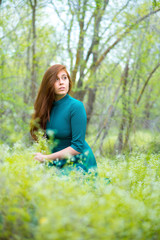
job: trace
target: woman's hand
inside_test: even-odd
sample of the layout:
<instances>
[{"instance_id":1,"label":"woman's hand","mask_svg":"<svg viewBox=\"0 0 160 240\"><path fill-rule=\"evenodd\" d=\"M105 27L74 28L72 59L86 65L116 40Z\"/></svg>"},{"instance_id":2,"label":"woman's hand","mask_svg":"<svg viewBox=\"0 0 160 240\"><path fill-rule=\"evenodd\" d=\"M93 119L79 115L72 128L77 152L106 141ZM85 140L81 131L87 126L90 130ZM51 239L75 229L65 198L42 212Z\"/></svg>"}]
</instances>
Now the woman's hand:
<instances>
[{"instance_id":1,"label":"woman's hand","mask_svg":"<svg viewBox=\"0 0 160 240\"><path fill-rule=\"evenodd\" d=\"M73 156L81 153L75 150L71 147L70 146L57 152L46 155L39 153L35 153L34 155L36 156L34 157L36 161L37 160L42 163L46 161L44 160L49 161L53 161L58 159L59 160L70 157L71 156Z\"/></svg>"},{"instance_id":2,"label":"woman's hand","mask_svg":"<svg viewBox=\"0 0 160 240\"><path fill-rule=\"evenodd\" d=\"M36 153L33 155L35 155L34 159L37 160L42 163L45 162L46 155L40 154L42 153Z\"/></svg>"}]
</instances>

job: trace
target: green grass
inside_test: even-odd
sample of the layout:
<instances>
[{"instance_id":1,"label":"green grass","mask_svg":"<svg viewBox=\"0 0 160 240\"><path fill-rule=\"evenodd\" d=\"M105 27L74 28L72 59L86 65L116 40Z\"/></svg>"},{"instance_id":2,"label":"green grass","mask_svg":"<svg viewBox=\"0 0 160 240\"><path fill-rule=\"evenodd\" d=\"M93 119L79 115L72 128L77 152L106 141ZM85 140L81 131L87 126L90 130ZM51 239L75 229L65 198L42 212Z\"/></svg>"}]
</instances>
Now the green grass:
<instances>
[{"instance_id":1,"label":"green grass","mask_svg":"<svg viewBox=\"0 0 160 240\"><path fill-rule=\"evenodd\" d=\"M132 132L130 137L128 150L127 149L125 150L129 151L132 149L132 151L136 151L135 150L140 152L147 153L149 152L159 154L160 152L160 137L159 133L154 133L156 132L151 133L151 131L147 130L137 130L136 132ZM119 151L114 148L117 144L117 137L118 133L116 129L112 129L112 130L106 137L103 142L103 155L107 156L108 157L112 157ZM96 152L99 148L101 144L102 143L98 140L94 145L95 137L91 137L94 135L89 135L87 139L89 143L93 144L94 148L94 152Z\"/></svg>"},{"instance_id":2,"label":"green grass","mask_svg":"<svg viewBox=\"0 0 160 240\"><path fill-rule=\"evenodd\" d=\"M98 157L98 176L96 181L92 176L88 177L79 172L73 171L70 175L66 176L54 168L49 169L46 165L37 163L33 158L33 153L38 149L42 149L42 145L38 145L27 149L17 143L13 149L8 149L6 145L1 145L0 179L0 239L6 240L10 239L21 240L29 239L44 240L54 239L59 240L65 239L74 240L93 239L98 240L105 239L133 239L156 240L160 239L160 202L160 154L142 153L136 152L126 155L118 155L113 159ZM107 184L106 177L111 179L111 183Z\"/></svg>"}]
</instances>

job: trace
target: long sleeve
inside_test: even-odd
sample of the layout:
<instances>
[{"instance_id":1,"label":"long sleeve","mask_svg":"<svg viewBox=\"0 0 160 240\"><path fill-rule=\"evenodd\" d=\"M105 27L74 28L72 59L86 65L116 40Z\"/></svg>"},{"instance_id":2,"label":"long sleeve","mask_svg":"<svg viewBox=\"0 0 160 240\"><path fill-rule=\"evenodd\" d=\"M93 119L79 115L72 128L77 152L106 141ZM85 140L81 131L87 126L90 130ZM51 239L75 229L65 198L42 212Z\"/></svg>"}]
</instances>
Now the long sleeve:
<instances>
[{"instance_id":1,"label":"long sleeve","mask_svg":"<svg viewBox=\"0 0 160 240\"><path fill-rule=\"evenodd\" d=\"M86 113L83 103L79 101L75 101L77 102L72 105L71 114L71 130L72 134L71 147L77 151L81 153L83 149L84 145L86 129L87 120Z\"/></svg>"}]
</instances>

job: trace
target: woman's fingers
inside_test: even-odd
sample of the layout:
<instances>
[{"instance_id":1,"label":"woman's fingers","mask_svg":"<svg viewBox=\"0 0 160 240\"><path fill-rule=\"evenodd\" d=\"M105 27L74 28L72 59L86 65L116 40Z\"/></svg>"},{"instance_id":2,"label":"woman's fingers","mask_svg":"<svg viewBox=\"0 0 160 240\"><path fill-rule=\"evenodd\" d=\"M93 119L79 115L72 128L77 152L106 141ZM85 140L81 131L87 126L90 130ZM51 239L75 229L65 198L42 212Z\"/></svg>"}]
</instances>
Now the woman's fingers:
<instances>
[{"instance_id":1,"label":"woman's fingers","mask_svg":"<svg viewBox=\"0 0 160 240\"><path fill-rule=\"evenodd\" d=\"M44 158L43 154L39 153L34 153L35 157L34 155L34 159L39 161L41 162L45 161L42 159Z\"/></svg>"}]
</instances>

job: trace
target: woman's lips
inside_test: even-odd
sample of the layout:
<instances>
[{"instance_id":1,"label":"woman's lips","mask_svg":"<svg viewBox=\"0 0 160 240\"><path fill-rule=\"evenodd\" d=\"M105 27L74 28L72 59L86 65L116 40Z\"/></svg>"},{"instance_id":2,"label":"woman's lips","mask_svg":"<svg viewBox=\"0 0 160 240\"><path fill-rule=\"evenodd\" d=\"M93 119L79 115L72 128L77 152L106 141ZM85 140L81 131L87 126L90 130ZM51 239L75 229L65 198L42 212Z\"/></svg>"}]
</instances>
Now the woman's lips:
<instances>
[{"instance_id":1,"label":"woman's lips","mask_svg":"<svg viewBox=\"0 0 160 240\"><path fill-rule=\"evenodd\" d=\"M58 89L60 90L65 90L65 87L61 87L61 88Z\"/></svg>"}]
</instances>

